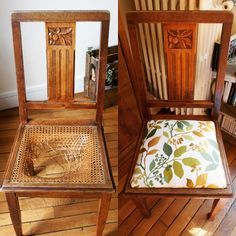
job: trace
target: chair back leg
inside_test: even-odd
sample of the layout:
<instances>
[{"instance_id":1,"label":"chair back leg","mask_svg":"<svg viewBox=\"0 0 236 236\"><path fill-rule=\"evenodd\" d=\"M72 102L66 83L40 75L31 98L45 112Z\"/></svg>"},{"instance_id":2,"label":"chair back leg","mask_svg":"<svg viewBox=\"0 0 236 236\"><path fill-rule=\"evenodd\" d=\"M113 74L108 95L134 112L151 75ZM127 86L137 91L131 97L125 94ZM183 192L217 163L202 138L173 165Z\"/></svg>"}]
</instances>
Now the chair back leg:
<instances>
[{"instance_id":1,"label":"chair back leg","mask_svg":"<svg viewBox=\"0 0 236 236\"><path fill-rule=\"evenodd\" d=\"M220 198L222 199L214 199L211 211L208 215L208 219L212 221L215 220L216 217L219 212L224 208L225 204L228 199L224 199Z\"/></svg>"},{"instance_id":2,"label":"chair back leg","mask_svg":"<svg viewBox=\"0 0 236 236\"><path fill-rule=\"evenodd\" d=\"M98 215L97 224L97 232L96 236L102 236L102 235L106 222L109 210L110 203L112 195L111 193L104 193L102 197L99 201Z\"/></svg>"},{"instance_id":3,"label":"chair back leg","mask_svg":"<svg viewBox=\"0 0 236 236\"><path fill-rule=\"evenodd\" d=\"M21 236L23 235L22 232L21 215L19 203L18 198L14 192L10 192L12 193L5 193L7 201L10 214L10 215L15 232L17 236Z\"/></svg>"},{"instance_id":4,"label":"chair back leg","mask_svg":"<svg viewBox=\"0 0 236 236\"><path fill-rule=\"evenodd\" d=\"M136 206L139 210L143 216L143 217L147 218L150 217L151 213L147 206L147 203L146 198L132 198L132 200L135 204Z\"/></svg>"}]
</instances>

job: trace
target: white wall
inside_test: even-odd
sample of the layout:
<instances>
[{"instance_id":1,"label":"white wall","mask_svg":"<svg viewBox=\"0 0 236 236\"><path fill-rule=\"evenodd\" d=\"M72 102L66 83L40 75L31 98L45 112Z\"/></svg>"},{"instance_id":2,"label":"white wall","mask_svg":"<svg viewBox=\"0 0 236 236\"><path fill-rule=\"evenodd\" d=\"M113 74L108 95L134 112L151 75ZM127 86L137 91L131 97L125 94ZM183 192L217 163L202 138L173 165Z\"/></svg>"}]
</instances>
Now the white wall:
<instances>
[{"instance_id":1,"label":"white wall","mask_svg":"<svg viewBox=\"0 0 236 236\"><path fill-rule=\"evenodd\" d=\"M12 37L11 24L10 20L12 12L16 10L109 10L111 14L109 41L109 46L118 45L118 0L65 0L55 0L50 1L46 0L35 1L29 0L1 0L0 7L0 109L4 109L16 106L17 104L17 100L15 70L13 48ZM31 99L45 98L46 93L46 64L45 31L43 23L23 23L22 26L23 47L25 70L27 89L27 97ZM100 24L93 22L87 22L85 23L77 23L76 26L77 35L76 40L76 68L75 72L76 90L78 91L83 89L83 80L85 64L85 52L89 46L98 47L99 43Z\"/></svg>"}]
</instances>

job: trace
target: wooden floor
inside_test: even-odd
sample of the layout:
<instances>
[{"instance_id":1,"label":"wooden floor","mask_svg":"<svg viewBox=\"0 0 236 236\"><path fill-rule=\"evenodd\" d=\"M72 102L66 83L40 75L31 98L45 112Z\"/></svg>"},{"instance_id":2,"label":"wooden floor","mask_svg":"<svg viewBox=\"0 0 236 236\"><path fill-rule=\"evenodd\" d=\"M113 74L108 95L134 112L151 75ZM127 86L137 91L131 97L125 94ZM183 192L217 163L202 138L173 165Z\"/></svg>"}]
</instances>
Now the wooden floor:
<instances>
[{"instance_id":1,"label":"wooden floor","mask_svg":"<svg viewBox=\"0 0 236 236\"><path fill-rule=\"evenodd\" d=\"M118 235L117 229L118 223L117 216L119 219L119 235L123 236L128 235L140 236L145 235L151 236L166 235L174 236L181 235L186 235L203 236L207 235L224 236L236 236L236 200L233 199L227 200L225 207L213 222L207 220L207 214L210 210L212 204L212 200L177 199L149 199L148 204L152 211L152 215L149 219L144 219L131 201L121 197L119 200L119 218L118 213L117 197L114 193L111 204L108 219L105 230L105 235L109 236ZM21 198L20 203L22 211L23 228L24 234L63 236L86 235L95 235L95 230L96 214L98 202L95 200L65 199ZM13 140L18 123L18 119L17 108L0 112L0 182L4 171L6 163ZM116 183L118 178L118 162L117 153L118 141L117 134L118 130L117 117L117 107L113 107L105 110L104 117L104 126L108 150ZM12 227L4 194L0 192L0 235L7 236L15 235ZM225 147L230 165L231 175L236 189L236 148L225 142ZM128 150L126 154L126 161L119 165L119 190L120 192L125 182L127 172L131 161ZM60 112L56 115L63 116ZM37 113L32 115L38 117ZM56 114L50 114L54 117ZM131 146L130 151L134 148ZM75 114L72 111L71 115ZM84 117L86 119L87 113Z\"/></svg>"},{"instance_id":2,"label":"wooden floor","mask_svg":"<svg viewBox=\"0 0 236 236\"><path fill-rule=\"evenodd\" d=\"M180 235L187 236L189 235L200 236L212 235L217 236L236 236L236 199L228 199L224 208L213 222L207 220L207 214L211 208L213 200L185 199L174 199L170 198L160 199L154 199L150 198L148 201L148 205L151 210L152 214L150 218L144 219L131 201L123 198L119 196L119 235L125 236L126 235L143 236L141 235L154 236L164 235L169 236L176 236ZM235 190L236 188L236 147L232 146L225 142L225 146L230 167L231 174ZM126 161L122 163L119 162L119 190L120 192L125 182L126 176L130 164L129 150L126 154Z\"/></svg>"},{"instance_id":3,"label":"wooden floor","mask_svg":"<svg viewBox=\"0 0 236 236\"><path fill-rule=\"evenodd\" d=\"M34 198L22 198L20 201L20 206L22 211L23 231L25 235L64 236L87 235L95 235L96 229L96 214L98 206L98 200L64 199ZM0 112L0 185L1 187L2 178L11 147L18 124L18 110L16 109L5 110ZM104 115L104 127L107 146L114 177L117 184L118 174L118 134L117 107L112 107L105 110ZM9 215L4 193L0 192L0 236L15 236ZM117 194L114 194L111 202L110 209L104 235L111 236L118 235L117 229L118 223L118 213ZM56 112L49 114L51 117L59 116L64 118L78 115L72 110L71 113ZM91 115L89 111L81 116L84 119ZM37 114L33 114L32 117L42 117ZM43 115L47 116L48 114L44 113Z\"/></svg>"}]
</instances>

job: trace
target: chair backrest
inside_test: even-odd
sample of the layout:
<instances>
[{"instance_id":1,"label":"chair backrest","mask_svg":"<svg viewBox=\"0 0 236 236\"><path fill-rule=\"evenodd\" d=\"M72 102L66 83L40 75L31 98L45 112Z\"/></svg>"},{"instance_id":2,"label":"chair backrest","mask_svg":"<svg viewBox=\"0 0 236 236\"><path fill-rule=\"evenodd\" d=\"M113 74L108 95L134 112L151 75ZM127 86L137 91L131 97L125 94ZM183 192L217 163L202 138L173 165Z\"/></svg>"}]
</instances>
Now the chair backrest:
<instances>
[{"instance_id":1,"label":"chair backrest","mask_svg":"<svg viewBox=\"0 0 236 236\"><path fill-rule=\"evenodd\" d=\"M212 115L214 119L217 119L220 109L223 90L227 56L233 18L232 13L224 11L136 11L127 13L127 21L130 39L131 48L135 64L136 79L132 82L140 108L142 112L143 119L147 120L153 117L157 118L157 115L154 116L150 114L150 108L156 107L160 108L168 107L175 108L212 108ZM197 40L197 23L223 23L219 60L216 83L215 95L213 100L194 100L194 87ZM144 73L142 53L140 51L139 25L143 24L149 27L149 23L151 28L153 23L161 23L164 37L164 48L167 64L167 74L168 96L168 100L161 100L155 99L149 94ZM191 118L201 118L198 116L191 116Z\"/></svg>"},{"instance_id":2,"label":"chair backrest","mask_svg":"<svg viewBox=\"0 0 236 236\"><path fill-rule=\"evenodd\" d=\"M104 94L106 74L106 70L108 43L109 23L110 13L107 11L24 11L12 13L12 24L14 48L19 104L20 122L27 122L28 116L28 109L96 109L96 121L101 124L102 121L103 110L104 104ZM75 30L77 21L94 21L101 22L99 59L97 90L96 102L80 102L74 100L74 70L75 64L74 60L75 56ZM20 23L23 22L45 22L46 34L47 76L48 100L43 102L27 101L25 83L23 58L21 36L21 30Z\"/></svg>"}]
</instances>

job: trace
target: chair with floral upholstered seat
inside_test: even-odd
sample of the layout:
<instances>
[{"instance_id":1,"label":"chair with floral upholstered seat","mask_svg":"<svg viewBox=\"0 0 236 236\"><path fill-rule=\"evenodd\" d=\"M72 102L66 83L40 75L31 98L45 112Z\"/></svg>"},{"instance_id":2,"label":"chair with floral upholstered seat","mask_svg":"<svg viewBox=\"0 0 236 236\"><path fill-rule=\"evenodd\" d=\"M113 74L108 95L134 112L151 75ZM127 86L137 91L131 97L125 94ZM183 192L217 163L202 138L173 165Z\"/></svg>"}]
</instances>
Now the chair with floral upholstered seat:
<instances>
[{"instance_id":1,"label":"chair with floral upholstered seat","mask_svg":"<svg viewBox=\"0 0 236 236\"><path fill-rule=\"evenodd\" d=\"M136 77L132 82L138 106L142 117L143 123L132 164L123 193L125 197L132 198L136 205L146 217L151 216L146 204L146 198L151 196L160 197L170 197L211 198L215 199L210 216L212 220L218 212L221 198L229 198L233 196L233 190L220 129L217 121L220 110L229 41L231 33L232 19L232 14L228 12L178 11L137 11L127 13L127 22L133 59L135 63L135 70ZM215 94L213 100L193 100L197 43L197 28L199 23L222 23L221 49L219 55L219 61ZM141 29L148 27L153 31L155 24L162 24L167 75L168 100L160 100L152 89L152 82L147 80L144 68L144 51L141 52L141 40L143 36ZM153 113L153 109L155 110L168 107L172 111L177 108L185 111L184 115ZM208 115L190 115L191 108L201 108L208 109ZM150 41L151 45L156 42ZM153 57L154 61L158 59Z\"/></svg>"}]
</instances>

